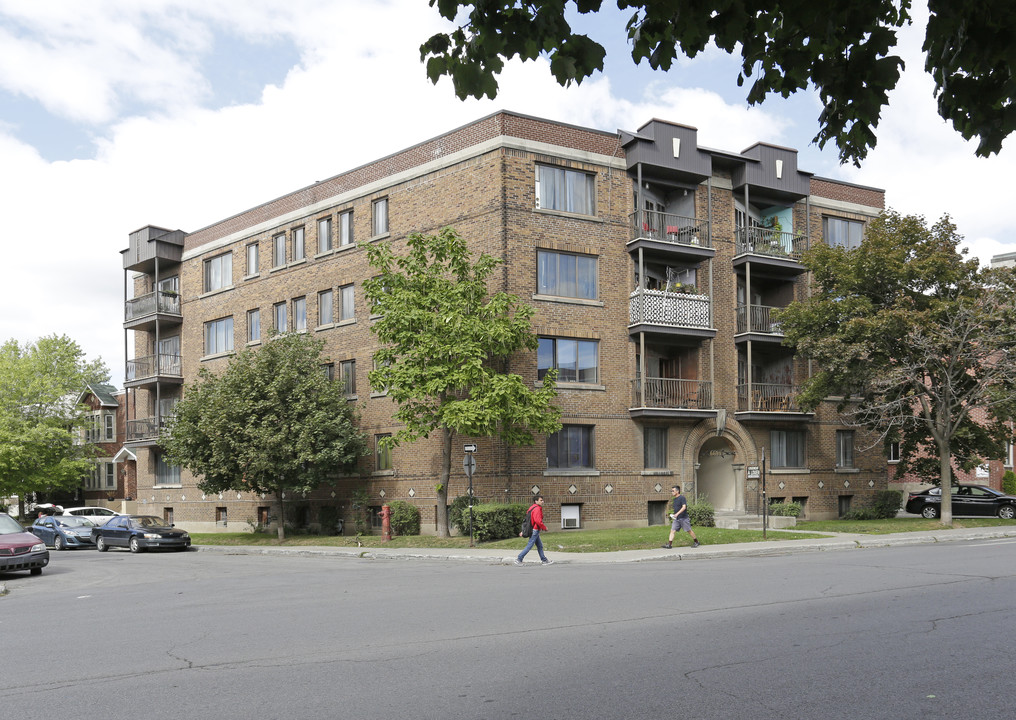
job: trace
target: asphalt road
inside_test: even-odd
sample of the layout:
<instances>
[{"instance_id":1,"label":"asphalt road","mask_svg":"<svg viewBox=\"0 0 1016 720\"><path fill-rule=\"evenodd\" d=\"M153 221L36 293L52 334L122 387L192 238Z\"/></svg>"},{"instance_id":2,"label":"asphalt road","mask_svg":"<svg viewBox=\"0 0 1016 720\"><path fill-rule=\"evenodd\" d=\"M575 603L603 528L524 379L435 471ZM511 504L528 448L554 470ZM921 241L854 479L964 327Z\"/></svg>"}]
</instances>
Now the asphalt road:
<instances>
[{"instance_id":1,"label":"asphalt road","mask_svg":"<svg viewBox=\"0 0 1016 720\"><path fill-rule=\"evenodd\" d=\"M1016 590L1016 539L685 562L523 567L434 561L177 553L132 555L124 551L56 553L43 576L0 575L10 594L0 598L0 710L5 718L264 718L520 718L958 718L999 718L1008 715L1014 680L1012 653Z\"/></svg>"}]
</instances>

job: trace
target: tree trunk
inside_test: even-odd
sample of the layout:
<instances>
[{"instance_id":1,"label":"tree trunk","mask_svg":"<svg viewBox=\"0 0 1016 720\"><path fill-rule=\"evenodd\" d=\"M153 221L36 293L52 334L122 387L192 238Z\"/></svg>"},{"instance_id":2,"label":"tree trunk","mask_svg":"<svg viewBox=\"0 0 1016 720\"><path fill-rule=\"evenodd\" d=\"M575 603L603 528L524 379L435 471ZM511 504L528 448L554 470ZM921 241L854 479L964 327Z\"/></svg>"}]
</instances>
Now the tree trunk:
<instances>
[{"instance_id":1,"label":"tree trunk","mask_svg":"<svg viewBox=\"0 0 1016 720\"><path fill-rule=\"evenodd\" d=\"M436 509L437 535L443 537L449 537L448 510L448 487L450 476L452 442L454 437L453 431L447 427L442 429L442 461L437 491L437 505Z\"/></svg>"},{"instance_id":2,"label":"tree trunk","mask_svg":"<svg viewBox=\"0 0 1016 720\"><path fill-rule=\"evenodd\" d=\"M951 486L952 486L951 477L951 447L948 441L943 440L939 443L940 463L941 510L940 515L940 519L943 525L952 527Z\"/></svg>"},{"instance_id":3,"label":"tree trunk","mask_svg":"<svg viewBox=\"0 0 1016 720\"><path fill-rule=\"evenodd\" d=\"M277 495L280 507L280 515L277 527L278 540L282 543L285 539L285 528L284 530L285 522L284 499L284 492L280 490L281 491L277 491Z\"/></svg>"}]
</instances>

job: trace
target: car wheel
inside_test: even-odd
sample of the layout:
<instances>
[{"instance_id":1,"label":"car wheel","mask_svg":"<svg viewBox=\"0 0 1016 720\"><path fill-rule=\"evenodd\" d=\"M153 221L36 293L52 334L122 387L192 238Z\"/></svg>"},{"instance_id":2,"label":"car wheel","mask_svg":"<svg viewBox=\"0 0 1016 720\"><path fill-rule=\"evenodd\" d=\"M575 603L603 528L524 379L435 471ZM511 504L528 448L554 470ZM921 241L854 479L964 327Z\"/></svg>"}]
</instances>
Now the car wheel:
<instances>
[{"instance_id":1,"label":"car wheel","mask_svg":"<svg viewBox=\"0 0 1016 720\"><path fill-rule=\"evenodd\" d=\"M138 553L141 551L141 547L139 541L137 537L131 537L129 544L129 548L132 553Z\"/></svg>"},{"instance_id":2,"label":"car wheel","mask_svg":"<svg viewBox=\"0 0 1016 720\"><path fill-rule=\"evenodd\" d=\"M30 571L30 575L35 576L41 575L42 573L42 568L31 568Z\"/></svg>"},{"instance_id":3,"label":"car wheel","mask_svg":"<svg viewBox=\"0 0 1016 720\"><path fill-rule=\"evenodd\" d=\"M108 550L108 547L105 541L103 536L99 535L96 540L96 547L99 552L104 552Z\"/></svg>"},{"instance_id":4,"label":"car wheel","mask_svg":"<svg viewBox=\"0 0 1016 720\"><path fill-rule=\"evenodd\" d=\"M62 536L57 535L55 538L54 543L55 550L59 551L63 551L67 548L65 540Z\"/></svg>"},{"instance_id":5,"label":"car wheel","mask_svg":"<svg viewBox=\"0 0 1016 720\"><path fill-rule=\"evenodd\" d=\"M1008 520L1013 519L1016 515L1016 508L1012 505L1002 505L998 510L997 514L999 518Z\"/></svg>"},{"instance_id":6,"label":"car wheel","mask_svg":"<svg viewBox=\"0 0 1016 720\"><path fill-rule=\"evenodd\" d=\"M929 519L934 519L939 517L939 510L936 506L932 505L926 505L922 508L921 513L922 517Z\"/></svg>"}]
</instances>

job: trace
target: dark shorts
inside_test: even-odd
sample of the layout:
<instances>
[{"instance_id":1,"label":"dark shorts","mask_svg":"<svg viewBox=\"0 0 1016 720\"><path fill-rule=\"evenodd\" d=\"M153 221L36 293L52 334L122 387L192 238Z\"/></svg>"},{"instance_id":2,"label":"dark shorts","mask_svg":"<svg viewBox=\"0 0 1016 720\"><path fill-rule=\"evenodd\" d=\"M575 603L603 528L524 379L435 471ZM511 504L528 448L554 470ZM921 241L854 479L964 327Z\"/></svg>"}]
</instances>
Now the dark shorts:
<instances>
[{"instance_id":1,"label":"dark shorts","mask_svg":"<svg viewBox=\"0 0 1016 720\"><path fill-rule=\"evenodd\" d=\"M683 530L687 532L691 532L691 525L687 514L683 514L672 520L671 530L676 532L677 531Z\"/></svg>"}]
</instances>

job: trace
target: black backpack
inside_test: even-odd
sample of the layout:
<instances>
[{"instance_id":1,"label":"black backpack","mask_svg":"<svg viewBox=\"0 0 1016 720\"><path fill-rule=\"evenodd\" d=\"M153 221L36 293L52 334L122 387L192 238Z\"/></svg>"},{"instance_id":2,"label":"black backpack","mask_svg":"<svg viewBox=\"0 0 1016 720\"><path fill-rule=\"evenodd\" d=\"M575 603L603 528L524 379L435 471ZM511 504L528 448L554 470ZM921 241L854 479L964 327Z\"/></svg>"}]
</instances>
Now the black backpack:
<instances>
[{"instance_id":1,"label":"black backpack","mask_svg":"<svg viewBox=\"0 0 1016 720\"><path fill-rule=\"evenodd\" d=\"M528 538L532 536L533 532L532 514L531 508L527 511L523 521L521 533L522 537Z\"/></svg>"}]
</instances>

